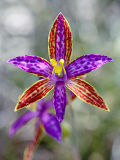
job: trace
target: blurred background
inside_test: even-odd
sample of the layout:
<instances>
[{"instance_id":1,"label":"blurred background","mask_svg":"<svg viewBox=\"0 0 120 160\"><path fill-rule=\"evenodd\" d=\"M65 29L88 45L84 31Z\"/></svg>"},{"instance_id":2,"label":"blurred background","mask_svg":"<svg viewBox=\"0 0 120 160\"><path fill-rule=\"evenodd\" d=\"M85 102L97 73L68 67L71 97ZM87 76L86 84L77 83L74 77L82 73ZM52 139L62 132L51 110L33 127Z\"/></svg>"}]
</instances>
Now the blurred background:
<instances>
[{"instance_id":1,"label":"blurred background","mask_svg":"<svg viewBox=\"0 0 120 160\"><path fill-rule=\"evenodd\" d=\"M24 127L12 138L9 137L9 129L12 123L21 115L26 111L24 109L15 113L14 108L22 92L36 81L38 77L25 72L5 62L11 58L27 54L40 56L48 59L48 35L51 24L60 11L62 12L67 19L71 27L73 36L73 52L72 59L73 59L85 54L102 54L113 58L115 61L104 65L103 67L87 75L86 79L90 84L94 86L107 103L110 109L110 112L106 112L83 102L77 98L73 101L72 106L74 112L72 122L74 126L72 130L70 119L71 115L69 107L67 107L65 119L63 122L63 130L64 134L62 140L62 144L59 144L54 140L46 135L44 135L40 144L34 156L33 160L112 160L120 160L120 59L120 0L43 0L1 0L0 3L0 160L22 160L24 149L33 137L34 122L29 123Z\"/></svg>"}]
</instances>

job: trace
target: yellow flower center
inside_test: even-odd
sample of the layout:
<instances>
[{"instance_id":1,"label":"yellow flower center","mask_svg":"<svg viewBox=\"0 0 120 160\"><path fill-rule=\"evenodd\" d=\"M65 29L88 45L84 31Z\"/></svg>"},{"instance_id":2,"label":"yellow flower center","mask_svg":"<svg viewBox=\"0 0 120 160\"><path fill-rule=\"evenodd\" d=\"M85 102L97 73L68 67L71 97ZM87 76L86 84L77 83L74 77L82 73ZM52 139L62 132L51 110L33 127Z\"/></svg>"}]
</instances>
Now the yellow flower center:
<instances>
[{"instance_id":1,"label":"yellow flower center","mask_svg":"<svg viewBox=\"0 0 120 160\"><path fill-rule=\"evenodd\" d=\"M66 75L66 71L64 67L64 59L60 59L59 64L61 65L58 65L56 60L52 59L50 59L51 64L53 67L52 75L53 74L55 73L60 74L62 72L62 68L64 72Z\"/></svg>"}]
</instances>

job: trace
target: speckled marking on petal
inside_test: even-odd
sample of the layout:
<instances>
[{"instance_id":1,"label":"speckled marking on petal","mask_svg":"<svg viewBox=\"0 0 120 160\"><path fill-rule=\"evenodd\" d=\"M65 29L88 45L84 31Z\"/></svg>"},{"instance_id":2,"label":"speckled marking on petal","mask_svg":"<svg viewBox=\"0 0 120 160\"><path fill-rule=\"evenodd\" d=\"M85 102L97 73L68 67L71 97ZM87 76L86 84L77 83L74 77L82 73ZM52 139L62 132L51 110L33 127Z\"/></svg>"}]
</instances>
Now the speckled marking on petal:
<instances>
[{"instance_id":1,"label":"speckled marking on petal","mask_svg":"<svg viewBox=\"0 0 120 160\"><path fill-rule=\"evenodd\" d=\"M62 121L64 118L66 103L66 88L64 82L60 81L57 81L55 85L54 92L53 102L55 109L56 115L59 121L59 122L63 122Z\"/></svg>"},{"instance_id":2,"label":"speckled marking on petal","mask_svg":"<svg viewBox=\"0 0 120 160\"><path fill-rule=\"evenodd\" d=\"M91 54L89 55L85 55L81 57L78 58L72 62L65 68L66 70L66 71L68 78L79 76L87 73L100 67L106 63L112 61L113 61L113 59L103 55L95 54Z\"/></svg>"},{"instance_id":3,"label":"speckled marking on petal","mask_svg":"<svg viewBox=\"0 0 120 160\"><path fill-rule=\"evenodd\" d=\"M56 38L56 59L58 63L60 59L65 59L65 31L63 19L63 15L61 14L59 14L58 19L57 31Z\"/></svg>"}]
</instances>

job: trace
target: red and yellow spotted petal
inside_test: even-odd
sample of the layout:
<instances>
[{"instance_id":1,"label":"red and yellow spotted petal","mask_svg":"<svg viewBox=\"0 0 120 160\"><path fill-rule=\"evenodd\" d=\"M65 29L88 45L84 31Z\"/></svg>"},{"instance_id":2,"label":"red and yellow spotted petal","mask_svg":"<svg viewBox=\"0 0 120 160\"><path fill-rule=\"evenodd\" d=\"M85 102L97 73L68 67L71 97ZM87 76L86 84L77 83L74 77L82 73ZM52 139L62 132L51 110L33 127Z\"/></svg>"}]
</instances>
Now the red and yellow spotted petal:
<instances>
[{"instance_id":1,"label":"red and yellow spotted petal","mask_svg":"<svg viewBox=\"0 0 120 160\"><path fill-rule=\"evenodd\" d=\"M36 148L39 142L41 134L42 134L42 130L40 127L36 129L35 132L35 136L33 140L32 142L31 140L31 142L26 148L24 152L24 156L23 160L32 160L33 155Z\"/></svg>"},{"instance_id":2,"label":"red and yellow spotted petal","mask_svg":"<svg viewBox=\"0 0 120 160\"><path fill-rule=\"evenodd\" d=\"M63 20L64 18L63 22L64 20L65 33L66 41L65 42L66 52L65 57L66 65L70 64L69 63L72 51L72 43L73 39L72 38L72 34L70 26L68 22L63 15Z\"/></svg>"},{"instance_id":3,"label":"red and yellow spotted petal","mask_svg":"<svg viewBox=\"0 0 120 160\"><path fill-rule=\"evenodd\" d=\"M49 43L48 47L50 59L55 59L58 63L60 59L64 59L66 63L66 65L69 64L70 59L72 50L72 35L71 30L69 24L66 19L63 15L64 14L60 13L55 20L50 30L49 36L48 39L48 43Z\"/></svg>"},{"instance_id":4,"label":"red and yellow spotted petal","mask_svg":"<svg viewBox=\"0 0 120 160\"><path fill-rule=\"evenodd\" d=\"M98 94L92 86L84 81L84 80L78 78L74 78L70 80L69 80L67 84L66 85L67 88L71 90L74 94L82 100L94 106L96 106L105 110L109 111L109 110L103 100Z\"/></svg>"},{"instance_id":5,"label":"red and yellow spotted petal","mask_svg":"<svg viewBox=\"0 0 120 160\"><path fill-rule=\"evenodd\" d=\"M50 59L56 59L56 36L58 21L58 17L57 17L51 27L48 38L48 47L49 55Z\"/></svg>"},{"instance_id":6,"label":"red and yellow spotted petal","mask_svg":"<svg viewBox=\"0 0 120 160\"><path fill-rule=\"evenodd\" d=\"M16 107L15 106L15 111L16 111L23 108L24 107L34 102L43 98L51 91L54 86L54 84L51 84L51 80L46 78L46 79L39 80L38 82L37 82L24 92L20 98L18 103Z\"/></svg>"}]
</instances>

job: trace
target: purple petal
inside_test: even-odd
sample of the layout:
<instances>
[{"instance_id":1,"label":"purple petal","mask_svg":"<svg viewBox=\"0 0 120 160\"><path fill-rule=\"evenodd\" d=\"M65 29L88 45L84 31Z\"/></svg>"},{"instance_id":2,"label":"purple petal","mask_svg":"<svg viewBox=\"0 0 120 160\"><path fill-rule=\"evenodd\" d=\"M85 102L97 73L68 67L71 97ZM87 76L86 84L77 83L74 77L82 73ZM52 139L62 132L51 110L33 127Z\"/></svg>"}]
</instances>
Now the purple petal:
<instances>
[{"instance_id":1,"label":"purple petal","mask_svg":"<svg viewBox=\"0 0 120 160\"><path fill-rule=\"evenodd\" d=\"M29 111L28 112L21 116L18 120L13 123L11 127L9 132L10 136L14 136L14 135L18 129L19 129L26 124L26 123L38 115L36 114L38 113Z\"/></svg>"},{"instance_id":2,"label":"purple petal","mask_svg":"<svg viewBox=\"0 0 120 160\"><path fill-rule=\"evenodd\" d=\"M63 122L62 121L64 118L65 111L66 105L66 88L64 82L60 81L57 81L55 85L54 92L53 103L54 105L57 118L59 121L59 122Z\"/></svg>"},{"instance_id":3,"label":"purple petal","mask_svg":"<svg viewBox=\"0 0 120 160\"><path fill-rule=\"evenodd\" d=\"M24 55L24 56L15 57L15 58L9 60L8 63L10 63L22 69L27 72L31 73L36 74L39 76L43 76L48 77L51 75L53 67L49 64L50 63L42 58L35 56L28 55Z\"/></svg>"},{"instance_id":4,"label":"purple petal","mask_svg":"<svg viewBox=\"0 0 120 160\"><path fill-rule=\"evenodd\" d=\"M41 120L45 129L46 133L50 136L56 140L60 143L61 143L61 139L62 133L60 125L56 117L49 113L44 113L42 117L41 116Z\"/></svg>"},{"instance_id":5,"label":"purple petal","mask_svg":"<svg viewBox=\"0 0 120 160\"><path fill-rule=\"evenodd\" d=\"M93 70L94 70L100 67L104 64L108 62L113 61L113 59L103 55L95 54L88 54L90 55L85 55L78 58L69 64L66 68L66 70L68 78L73 78L71 77L79 76L92 71Z\"/></svg>"}]
</instances>

